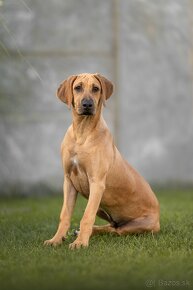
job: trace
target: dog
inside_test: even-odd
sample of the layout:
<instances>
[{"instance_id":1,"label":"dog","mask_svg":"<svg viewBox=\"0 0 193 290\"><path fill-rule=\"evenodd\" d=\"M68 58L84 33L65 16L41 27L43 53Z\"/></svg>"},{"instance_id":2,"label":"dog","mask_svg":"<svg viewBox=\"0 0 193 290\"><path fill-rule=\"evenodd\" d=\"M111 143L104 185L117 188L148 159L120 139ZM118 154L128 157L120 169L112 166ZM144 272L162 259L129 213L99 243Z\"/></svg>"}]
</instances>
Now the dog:
<instances>
[{"instance_id":1,"label":"dog","mask_svg":"<svg viewBox=\"0 0 193 290\"><path fill-rule=\"evenodd\" d=\"M113 93L113 84L103 76L97 73L95 74L83 73L85 74L74 75L63 81L60 85L57 91L58 98L72 108L72 124L68 129L61 145L62 162L64 170L64 182L63 186L64 196L63 206L60 215L60 220L57 232L53 238L44 242L45 245L51 245L55 246L62 243L66 236L70 226L70 222L78 192L88 199L87 205L80 223L80 229L74 242L69 245L69 249L77 249L88 246L91 235L103 233L114 233L118 235L122 235L149 232L155 233L160 230L159 213L159 203L155 195L149 185L141 175L130 165L124 160L115 145L111 134L102 116L102 110L106 102ZM96 215L107 221L109 224L102 226L94 226Z\"/></svg>"}]
</instances>

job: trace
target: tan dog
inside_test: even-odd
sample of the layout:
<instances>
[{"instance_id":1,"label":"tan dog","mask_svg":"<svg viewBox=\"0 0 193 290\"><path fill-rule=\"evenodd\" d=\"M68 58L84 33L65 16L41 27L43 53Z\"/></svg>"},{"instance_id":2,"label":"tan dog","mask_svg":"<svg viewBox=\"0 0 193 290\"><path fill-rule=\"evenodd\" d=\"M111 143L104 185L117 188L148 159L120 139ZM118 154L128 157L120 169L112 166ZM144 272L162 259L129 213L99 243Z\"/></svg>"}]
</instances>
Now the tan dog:
<instances>
[{"instance_id":1,"label":"tan dog","mask_svg":"<svg viewBox=\"0 0 193 290\"><path fill-rule=\"evenodd\" d=\"M120 235L124 234L150 232L158 232L160 228L159 219L159 204L154 194L149 185L121 156L114 144L112 136L101 114L102 108L106 101L111 95L113 91L113 86L111 82L99 74L81 74L79 75L70 77L61 84L57 92L57 96L72 109L73 122L67 131L61 146L62 158L64 170L64 200L58 230L52 239L45 241L46 246L47 244L55 245L60 244L65 237L70 226L70 222L76 199L78 192L88 199L88 202L84 214L80 223L80 230L76 239L69 247L72 249L88 246L91 234L111 232ZM102 226L94 226L96 215L108 221L109 224Z\"/></svg>"}]
</instances>

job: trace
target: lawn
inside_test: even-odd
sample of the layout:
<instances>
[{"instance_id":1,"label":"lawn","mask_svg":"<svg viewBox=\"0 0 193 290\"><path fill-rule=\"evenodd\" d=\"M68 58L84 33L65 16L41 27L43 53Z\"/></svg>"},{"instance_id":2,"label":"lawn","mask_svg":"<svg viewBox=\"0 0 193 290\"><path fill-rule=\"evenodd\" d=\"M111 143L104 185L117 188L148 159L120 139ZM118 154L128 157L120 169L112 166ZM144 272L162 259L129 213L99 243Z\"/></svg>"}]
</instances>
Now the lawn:
<instances>
[{"instance_id":1,"label":"lawn","mask_svg":"<svg viewBox=\"0 0 193 290\"><path fill-rule=\"evenodd\" d=\"M68 244L73 241L74 237L71 230L68 238L59 248L43 247L43 241L52 237L57 227L59 213L62 203L62 196L31 197L23 198L16 197L0 198L0 290L6 290L17 289L21 290L26 289L63 289L68 290L85 289L109 289L113 290L130 289L193 289L193 190L176 190L158 190L157 195L161 205L161 232L156 235L148 234L119 237L112 235L95 236L91 239L89 248L72 251L68 249ZM79 198L72 221L72 229L77 228L85 206L84 198ZM102 222L97 218L97 224Z\"/></svg>"}]
</instances>

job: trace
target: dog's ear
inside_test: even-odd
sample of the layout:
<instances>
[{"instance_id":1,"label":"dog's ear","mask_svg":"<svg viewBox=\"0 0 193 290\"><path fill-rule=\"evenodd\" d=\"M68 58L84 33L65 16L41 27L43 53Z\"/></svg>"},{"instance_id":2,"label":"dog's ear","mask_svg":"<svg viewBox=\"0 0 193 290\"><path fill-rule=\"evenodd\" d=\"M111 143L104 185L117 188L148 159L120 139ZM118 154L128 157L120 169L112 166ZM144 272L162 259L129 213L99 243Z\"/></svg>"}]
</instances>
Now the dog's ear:
<instances>
[{"instance_id":1,"label":"dog's ear","mask_svg":"<svg viewBox=\"0 0 193 290\"><path fill-rule=\"evenodd\" d=\"M107 79L103 76L97 73L94 75L100 83L101 84L102 94L103 103L105 106L105 100L106 100L112 95L113 91L113 86L112 82Z\"/></svg>"},{"instance_id":2,"label":"dog's ear","mask_svg":"<svg viewBox=\"0 0 193 290\"><path fill-rule=\"evenodd\" d=\"M73 84L75 80L77 77L76 75L72 75L67 79L62 82L57 90L56 96L63 102L67 104L70 109L71 103L72 105L73 95Z\"/></svg>"}]
</instances>

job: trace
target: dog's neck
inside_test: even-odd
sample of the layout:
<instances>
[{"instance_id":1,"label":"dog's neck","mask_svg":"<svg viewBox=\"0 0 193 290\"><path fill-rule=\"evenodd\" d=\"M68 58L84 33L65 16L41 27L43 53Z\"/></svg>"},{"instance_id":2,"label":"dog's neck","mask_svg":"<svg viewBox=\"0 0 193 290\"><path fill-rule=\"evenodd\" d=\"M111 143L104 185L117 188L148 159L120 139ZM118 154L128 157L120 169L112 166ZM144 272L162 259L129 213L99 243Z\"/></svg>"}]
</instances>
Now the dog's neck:
<instances>
[{"instance_id":1,"label":"dog's neck","mask_svg":"<svg viewBox=\"0 0 193 290\"><path fill-rule=\"evenodd\" d=\"M79 143L84 144L88 137L90 138L93 134L92 133L93 131L95 134L96 136L97 131L100 135L101 130L104 130L104 125L105 123L101 113L102 108L101 107L99 111L98 109L95 115L78 115L73 107L72 111L73 121L73 125L72 123L73 129L74 137L77 143Z\"/></svg>"}]
</instances>

